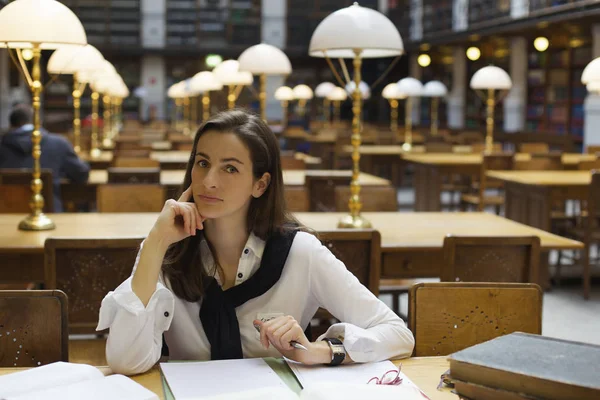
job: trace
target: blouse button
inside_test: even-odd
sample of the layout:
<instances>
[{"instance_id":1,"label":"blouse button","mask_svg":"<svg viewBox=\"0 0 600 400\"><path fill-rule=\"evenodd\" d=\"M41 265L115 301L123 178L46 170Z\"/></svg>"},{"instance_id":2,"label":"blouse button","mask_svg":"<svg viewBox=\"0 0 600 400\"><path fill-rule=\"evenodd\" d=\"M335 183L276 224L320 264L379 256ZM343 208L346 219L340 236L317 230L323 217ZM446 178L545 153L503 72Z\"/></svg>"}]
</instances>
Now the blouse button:
<instances>
[{"instance_id":1,"label":"blouse button","mask_svg":"<svg viewBox=\"0 0 600 400\"><path fill-rule=\"evenodd\" d=\"M244 254L248 254L249 253L249 249L245 249L244 252Z\"/></svg>"},{"instance_id":2,"label":"blouse button","mask_svg":"<svg viewBox=\"0 0 600 400\"><path fill-rule=\"evenodd\" d=\"M165 317L169 317L169 312L167 311L165 311L164 314Z\"/></svg>"},{"instance_id":3,"label":"blouse button","mask_svg":"<svg viewBox=\"0 0 600 400\"><path fill-rule=\"evenodd\" d=\"M242 273L238 273L237 277L238 275L238 278L242 279L240 278L243 278L243 274Z\"/></svg>"}]
</instances>

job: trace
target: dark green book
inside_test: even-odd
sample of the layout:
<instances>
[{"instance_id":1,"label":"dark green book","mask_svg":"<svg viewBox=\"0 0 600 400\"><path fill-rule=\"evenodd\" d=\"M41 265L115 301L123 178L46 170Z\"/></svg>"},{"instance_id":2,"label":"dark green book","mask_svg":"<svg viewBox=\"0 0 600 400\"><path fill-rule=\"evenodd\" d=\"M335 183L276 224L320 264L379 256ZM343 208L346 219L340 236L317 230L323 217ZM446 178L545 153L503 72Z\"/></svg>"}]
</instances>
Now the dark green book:
<instances>
[{"instance_id":1,"label":"dark green book","mask_svg":"<svg viewBox=\"0 0 600 400\"><path fill-rule=\"evenodd\" d=\"M464 382L517 393L549 400L600 400L600 346L522 333L513 333L471 347L453 354L449 356L451 377Z\"/></svg>"}]
</instances>

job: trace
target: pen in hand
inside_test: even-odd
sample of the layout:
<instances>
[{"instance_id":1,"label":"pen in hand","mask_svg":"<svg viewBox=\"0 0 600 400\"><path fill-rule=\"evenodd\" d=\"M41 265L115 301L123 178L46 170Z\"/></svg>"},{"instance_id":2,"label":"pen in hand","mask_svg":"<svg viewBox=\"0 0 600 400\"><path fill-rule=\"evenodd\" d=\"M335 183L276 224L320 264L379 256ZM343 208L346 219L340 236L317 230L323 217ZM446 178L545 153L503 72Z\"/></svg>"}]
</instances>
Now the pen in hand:
<instances>
[{"instance_id":1,"label":"pen in hand","mask_svg":"<svg viewBox=\"0 0 600 400\"><path fill-rule=\"evenodd\" d=\"M296 341L292 341L291 340L290 345L296 349L298 349L308 351L308 350L305 346L301 344ZM260 326L254 324L255 329L260 333Z\"/></svg>"}]
</instances>

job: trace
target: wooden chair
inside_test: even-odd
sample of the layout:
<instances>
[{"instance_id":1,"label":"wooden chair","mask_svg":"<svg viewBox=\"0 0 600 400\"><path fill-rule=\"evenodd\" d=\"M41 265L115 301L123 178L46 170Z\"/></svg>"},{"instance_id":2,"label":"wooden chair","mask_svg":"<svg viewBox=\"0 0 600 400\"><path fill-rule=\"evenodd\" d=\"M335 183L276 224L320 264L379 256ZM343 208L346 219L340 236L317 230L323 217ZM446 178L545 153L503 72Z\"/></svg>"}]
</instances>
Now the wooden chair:
<instances>
[{"instance_id":1,"label":"wooden chair","mask_svg":"<svg viewBox=\"0 0 600 400\"><path fill-rule=\"evenodd\" d=\"M106 184L97 186L96 194L97 206L98 212L122 213L127 212L161 212L166 199L165 188L158 184Z\"/></svg>"},{"instance_id":2,"label":"wooden chair","mask_svg":"<svg viewBox=\"0 0 600 400\"><path fill-rule=\"evenodd\" d=\"M550 148L548 144L549 143L543 143L539 142L537 143L521 143L519 146L519 152L523 153L536 154L543 154L548 153L550 152Z\"/></svg>"},{"instance_id":3,"label":"wooden chair","mask_svg":"<svg viewBox=\"0 0 600 400\"><path fill-rule=\"evenodd\" d=\"M68 303L66 294L59 290L25 290L21 291L0 291L0 367L35 367L59 361L69 361L68 350Z\"/></svg>"},{"instance_id":4,"label":"wooden chair","mask_svg":"<svg viewBox=\"0 0 600 400\"><path fill-rule=\"evenodd\" d=\"M367 230L339 230L318 232L318 237L321 241L338 259L344 263L348 270L354 274L362 284L377 296L379 293L379 283L381 271L381 237L379 231L369 229ZM312 331L313 339L315 339L326 331L335 319L329 312L323 309L319 309L314 318L318 321L318 325L312 325Z\"/></svg>"},{"instance_id":5,"label":"wooden chair","mask_svg":"<svg viewBox=\"0 0 600 400\"><path fill-rule=\"evenodd\" d=\"M309 200L308 195L304 187L286 186L284 188L284 196L286 203L286 209L292 212L309 212Z\"/></svg>"},{"instance_id":6,"label":"wooden chair","mask_svg":"<svg viewBox=\"0 0 600 400\"><path fill-rule=\"evenodd\" d=\"M335 190L336 186L349 186L351 181L351 172L348 170L348 174L340 175L336 175L325 173L307 170L305 176L305 188L309 201L309 210L312 212L332 212L336 210L335 195Z\"/></svg>"},{"instance_id":7,"label":"wooden chair","mask_svg":"<svg viewBox=\"0 0 600 400\"><path fill-rule=\"evenodd\" d=\"M294 154L290 156L286 155L282 155L281 160L281 165L283 170L305 170L306 168L306 164L304 160L295 158Z\"/></svg>"},{"instance_id":8,"label":"wooden chair","mask_svg":"<svg viewBox=\"0 0 600 400\"><path fill-rule=\"evenodd\" d=\"M563 170L564 168L562 161L562 155L559 153L552 154L531 154L531 159L524 161L515 161L514 168L516 170L546 171L551 170Z\"/></svg>"},{"instance_id":9,"label":"wooden chair","mask_svg":"<svg viewBox=\"0 0 600 400\"><path fill-rule=\"evenodd\" d=\"M485 193L490 185L486 173L493 170L509 170L513 169L514 163L514 158L512 154L492 154L490 155L484 154L478 182L474 185L472 190L476 193L461 195L461 207L463 210L470 206L474 206L477 211L483 211L486 206L494 206L498 215L500 211L500 207L504 204L504 196L496 194L492 195ZM500 185L495 185L494 188L499 189Z\"/></svg>"},{"instance_id":10,"label":"wooden chair","mask_svg":"<svg viewBox=\"0 0 600 400\"><path fill-rule=\"evenodd\" d=\"M470 143L471 149L471 153L478 154L483 153L485 150L485 143L472 143L471 145ZM492 153L501 153L503 149L502 148L502 144L500 143L494 142L492 148Z\"/></svg>"},{"instance_id":11,"label":"wooden chair","mask_svg":"<svg viewBox=\"0 0 600 400\"><path fill-rule=\"evenodd\" d=\"M111 167L107 169L108 175L108 183L148 184L156 183L156 184L160 183L160 168L123 168Z\"/></svg>"},{"instance_id":12,"label":"wooden chair","mask_svg":"<svg viewBox=\"0 0 600 400\"><path fill-rule=\"evenodd\" d=\"M580 161L578 164L578 170L583 170L583 171L587 170L590 171L596 169L596 170L600 170L600 158L595 159L597 160L591 161Z\"/></svg>"},{"instance_id":13,"label":"wooden chair","mask_svg":"<svg viewBox=\"0 0 600 400\"><path fill-rule=\"evenodd\" d=\"M386 212L384 211L393 212L398 211L398 202L396 189L391 186L362 186L360 192L360 198L363 206L361 211L366 212ZM351 195L351 190L349 186L335 186L335 197L336 211L340 212L344 212L348 211L348 202Z\"/></svg>"},{"instance_id":14,"label":"wooden chair","mask_svg":"<svg viewBox=\"0 0 600 400\"><path fill-rule=\"evenodd\" d=\"M112 167L121 168L160 168L160 161L148 158L134 157L125 157L119 156L114 159L112 163Z\"/></svg>"},{"instance_id":15,"label":"wooden chair","mask_svg":"<svg viewBox=\"0 0 600 400\"><path fill-rule=\"evenodd\" d=\"M539 237L466 237L448 236L444 238L443 253L444 257L440 277L442 282L515 282L519 283L530 282L537 282L539 278L540 243Z\"/></svg>"},{"instance_id":16,"label":"wooden chair","mask_svg":"<svg viewBox=\"0 0 600 400\"><path fill-rule=\"evenodd\" d=\"M132 148L128 149L126 148L124 149L119 149L114 151L115 157L138 158L142 158L146 159L150 157L151 153L151 148Z\"/></svg>"},{"instance_id":17,"label":"wooden chair","mask_svg":"<svg viewBox=\"0 0 600 400\"><path fill-rule=\"evenodd\" d=\"M178 151L189 151L191 152L193 148L193 142L175 142L174 145L174 149Z\"/></svg>"},{"instance_id":18,"label":"wooden chair","mask_svg":"<svg viewBox=\"0 0 600 400\"><path fill-rule=\"evenodd\" d=\"M29 205L32 195L31 185L33 173L32 169L0 169L0 213L29 213L31 210ZM44 212L54 212L53 182L52 171L49 169L41 169L41 179L43 184L42 193L44 200Z\"/></svg>"},{"instance_id":19,"label":"wooden chair","mask_svg":"<svg viewBox=\"0 0 600 400\"><path fill-rule=\"evenodd\" d=\"M418 283L409 290L409 327L413 333L415 340L414 356L444 356L491 339L518 331L535 334L541 334L542 324L542 289L536 284L502 283L459 283Z\"/></svg>"},{"instance_id":20,"label":"wooden chair","mask_svg":"<svg viewBox=\"0 0 600 400\"><path fill-rule=\"evenodd\" d=\"M587 201L583 205L584 211L578 221L578 225L574 228L569 230L567 235L583 242L585 246L582 252L581 263L583 267L583 291L585 300L589 299L591 280L591 268L592 260L590 260L590 249L595 244L600 246L600 171L592 171L592 180L589 189L589 193ZM560 262L557 262L557 274L560 278ZM595 259L593 263L598 263L600 259Z\"/></svg>"},{"instance_id":21,"label":"wooden chair","mask_svg":"<svg viewBox=\"0 0 600 400\"><path fill-rule=\"evenodd\" d=\"M108 292L116 287L130 276L142 238L63 239L57 238L48 238L45 242L45 283L47 288L63 290L69 298L69 332L73 334L84 333L95 333L101 301Z\"/></svg>"}]
</instances>

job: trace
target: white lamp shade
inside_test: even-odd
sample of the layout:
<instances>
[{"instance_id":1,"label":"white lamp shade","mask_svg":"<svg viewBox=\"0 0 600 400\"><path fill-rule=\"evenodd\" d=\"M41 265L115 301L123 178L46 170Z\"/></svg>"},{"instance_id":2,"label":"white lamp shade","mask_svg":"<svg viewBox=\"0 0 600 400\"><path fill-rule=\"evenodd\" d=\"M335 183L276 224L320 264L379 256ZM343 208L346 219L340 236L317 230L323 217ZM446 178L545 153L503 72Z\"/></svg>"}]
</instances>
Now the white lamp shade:
<instances>
[{"instance_id":1,"label":"white lamp shade","mask_svg":"<svg viewBox=\"0 0 600 400\"><path fill-rule=\"evenodd\" d=\"M252 46L245 50L238 58L240 71L247 71L255 75L261 74L274 75L289 75L292 70L290 60L283 51L272 45L262 43L257 45Z\"/></svg>"},{"instance_id":2,"label":"white lamp shade","mask_svg":"<svg viewBox=\"0 0 600 400\"><path fill-rule=\"evenodd\" d=\"M120 83L119 77L116 75L108 77L103 77L100 79L96 79L89 83L91 87L94 91L101 93L106 94L110 89L113 85Z\"/></svg>"},{"instance_id":3,"label":"white lamp shade","mask_svg":"<svg viewBox=\"0 0 600 400\"><path fill-rule=\"evenodd\" d=\"M367 83L363 81L361 81L359 85L359 89L364 100L368 99L372 96L371 95L370 89ZM346 86L345 89L348 95L352 96L355 90L356 86L354 81L350 81Z\"/></svg>"},{"instance_id":4,"label":"white lamp shade","mask_svg":"<svg viewBox=\"0 0 600 400\"><path fill-rule=\"evenodd\" d=\"M330 92L332 90L336 87L333 83L327 82L323 82L317 86L314 92L315 96L321 98L326 98L327 96Z\"/></svg>"},{"instance_id":5,"label":"white lamp shade","mask_svg":"<svg viewBox=\"0 0 600 400\"><path fill-rule=\"evenodd\" d=\"M42 49L55 49L65 45L73 45L82 46L87 44L86 33L79 19L70 9L60 2L53 0L17 0L9 3L0 10L0 42L0 47L6 47L6 42L10 48L31 48L33 44L39 44Z\"/></svg>"},{"instance_id":6,"label":"white lamp shade","mask_svg":"<svg viewBox=\"0 0 600 400\"><path fill-rule=\"evenodd\" d=\"M186 82L182 81L175 84L174 84L170 87L169 88L167 92L168 97L173 98L181 98L186 97L185 87L185 83Z\"/></svg>"},{"instance_id":7,"label":"white lamp shade","mask_svg":"<svg viewBox=\"0 0 600 400\"><path fill-rule=\"evenodd\" d=\"M49 59L47 69L49 74L73 74L82 71L95 71L102 67L104 58L100 52L93 46L89 44L85 46L68 46L62 47L54 51Z\"/></svg>"},{"instance_id":8,"label":"white lamp shade","mask_svg":"<svg viewBox=\"0 0 600 400\"><path fill-rule=\"evenodd\" d=\"M248 85L252 84L253 80L252 72L244 71L240 72L239 67L239 62L236 60L226 60L221 63L213 69L213 73L218 80L224 85Z\"/></svg>"},{"instance_id":9,"label":"white lamp shade","mask_svg":"<svg viewBox=\"0 0 600 400\"><path fill-rule=\"evenodd\" d=\"M344 101L346 100L348 96L347 91L340 87L336 87L327 95L327 99L331 101Z\"/></svg>"},{"instance_id":10,"label":"white lamp shade","mask_svg":"<svg viewBox=\"0 0 600 400\"><path fill-rule=\"evenodd\" d=\"M190 84L193 90L197 92L203 92L210 91L221 90L223 86L213 73L208 71L203 71L196 74L191 80Z\"/></svg>"},{"instance_id":11,"label":"white lamp shade","mask_svg":"<svg viewBox=\"0 0 600 400\"><path fill-rule=\"evenodd\" d=\"M400 35L394 24L383 14L370 8L362 7L355 3L354 5L341 9L327 16L317 27L312 35L309 47L309 55L314 57L351 58L355 57L354 49L361 49L360 58L369 58L394 57L404 53L403 43Z\"/></svg>"},{"instance_id":12,"label":"white lamp shade","mask_svg":"<svg viewBox=\"0 0 600 400\"><path fill-rule=\"evenodd\" d=\"M276 99L280 101L291 101L295 99L294 93L292 89L289 87L285 86L281 86L275 91L274 95L275 99Z\"/></svg>"},{"instance_id":13,"label":"white lamp shade","mask_svg":"<svg viewBox=\"0 0 600 400\"><path fill-rule=\"evenodd\" d=\"M510 77L507 72L500 68L495 66L488 66L482 68L475 73L471 79L470 86L474 90L481 89L509 90L512 86L512 82Z\"/></svg>"},{"instance_id":14,"label":"white lamp shade","mask_svg":"<svg viewBox=\"0 0 600 400\"><path fill-rule=\"evenodd\" d=\"M587 84L586 87L589 93L600 94L600 81L594 81Z\"/></svg>"},{"instance_id":15,"label":"white lamp shade","mask_svg":"<svg viewBox=\"0 0 600 400\"><path fill-rule=\"evenodd\" d=\"M582 74L581 80L583 84L588 84L595 81L600 81L600 56L590 62L585 68Z\"/></svg>"},{"instance_id":16,"label":"white lamp shade","mask_svg":"<svg viewBox=\"0 0 600 400\"><path fill-rule=\"evenodd\" d=\"M308 100L312 99L314 95L312 90L309 86L302 84L295 86L293 89L294 98L298 100Z\"/></svg>"},{"instance_id":17,"label":"white lamp shade","mask_svg":"<svg viewBox=\"0 0 600 400\"><path fill-rule=\"evenodd\" d=\"M386 85L382 92L382 96L387 99L401 99L406 97L399 89L397 83L391 83L387 85Z\"/></svg>"},{"instance_id":18,"label":"white lamp shade","mask_svg":"<svg viewBox=\"0 0 600 400\"><path fill-rule=\"evenodd\" d=\"M446 86L442 82L438 81L430 81L425 84L423 88L423 96L432 97L443 97L447 95L448 91Z\"/></svg>"},{"instance_id":19,"label":"white lamp shade","mask_svg":"<svg viewBox=\"0 0 600 400\"><path fill-rule=\"evenodd\" d=\"M398 88L401 93L408 97L418 97L423 95L423 87L422 83L418 80L412 77L408 77L402 79L397 82Z\"/></svg>"}]
</instances>

